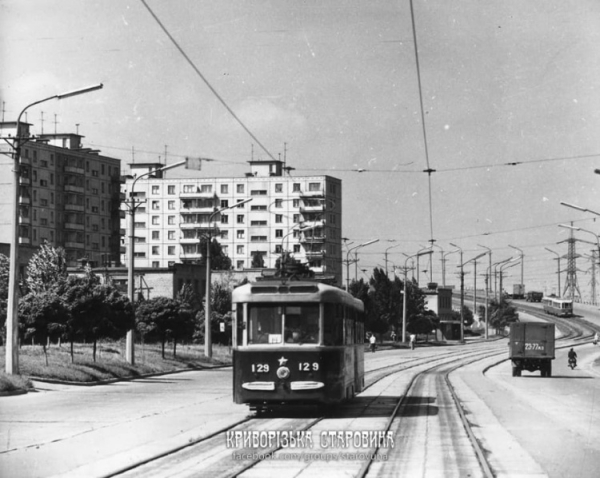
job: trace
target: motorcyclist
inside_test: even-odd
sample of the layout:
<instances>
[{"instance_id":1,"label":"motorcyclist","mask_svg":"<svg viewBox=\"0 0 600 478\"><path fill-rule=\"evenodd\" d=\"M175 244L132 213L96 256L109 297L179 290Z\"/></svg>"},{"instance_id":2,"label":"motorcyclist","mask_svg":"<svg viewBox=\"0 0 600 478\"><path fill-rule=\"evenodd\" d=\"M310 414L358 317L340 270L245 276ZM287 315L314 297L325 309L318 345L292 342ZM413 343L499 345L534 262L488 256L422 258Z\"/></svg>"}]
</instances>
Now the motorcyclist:
<instances>
[{"instance_id":1,"label":"motorcyclist","mask_svg":"<svg viewBox=\"0 0 600 478\"><path fill-rule=\"evenodd\" d=\"M573 348L572 347L568 353L569 364L571 364L572 361L576 367L577 361L577 355Z\"/></svg>"}]
</instances>

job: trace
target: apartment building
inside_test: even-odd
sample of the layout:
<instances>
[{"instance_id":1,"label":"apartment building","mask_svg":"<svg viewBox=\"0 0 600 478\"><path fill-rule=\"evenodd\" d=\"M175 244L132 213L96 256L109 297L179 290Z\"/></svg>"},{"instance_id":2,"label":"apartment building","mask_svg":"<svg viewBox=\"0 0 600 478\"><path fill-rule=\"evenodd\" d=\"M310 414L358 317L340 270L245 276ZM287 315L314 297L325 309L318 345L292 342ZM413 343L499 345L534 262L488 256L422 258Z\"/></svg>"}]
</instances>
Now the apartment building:
<instances>
[{"instance_id":1,"label":"apartment building","mask_svg":"<svg viewBox=\"0 0 600 478\"><path fill-rule=\"evenodd\" d=\"M271 160L267 161L249 161L250 171L241 177L217 178L187 178L167 179L159 169L165 165L158 163L130 163L132 175L126 178L123 191L128 199L136 176L154 171L153 175L135 180L133 195L139 205L135 212L135 244L134 259L136 267L162 268L177 263L193 263L203 260L205 251L200 250L200 237L210 235L219 241L225 254L230 257L234 269L274 268L283 251L289 251L295 259L308 264L315 272L335 277L337 283L342 285L342 180L328 176L290 176L282 161ZM124 241L125 251L122 261L127 263L129 241ZM128 220L122 220L122 228L129 228ZM248 199L252 200L239 206L235 205Z\"/></svg>"},{"instance_id":2,"label":"apartment building","mask_svg":"<svg viewBox=\"0 0 600 478\"><path fill-rule=\"evenodd\" d=\"M120 159L100 155L99 151L81 147L82 135L71 133L30 135L31 123L21 123L20 138L31 138L22 146L19 169L19 264L22 272L30 257L44 240L56 247L64 247L69 266L78 266L83 260L98 266L109 261L113 264L119 262L120 246ZM11 244L11 222L14 199L12 179L14 163L12 147L4 140L1 146L0 173L5 180L0 183L0 216L4 225L0 230L0 243ZM16 122L2 122L0 126L0 136L6 139L16 137Z\"/></svg>"}]
</instances>

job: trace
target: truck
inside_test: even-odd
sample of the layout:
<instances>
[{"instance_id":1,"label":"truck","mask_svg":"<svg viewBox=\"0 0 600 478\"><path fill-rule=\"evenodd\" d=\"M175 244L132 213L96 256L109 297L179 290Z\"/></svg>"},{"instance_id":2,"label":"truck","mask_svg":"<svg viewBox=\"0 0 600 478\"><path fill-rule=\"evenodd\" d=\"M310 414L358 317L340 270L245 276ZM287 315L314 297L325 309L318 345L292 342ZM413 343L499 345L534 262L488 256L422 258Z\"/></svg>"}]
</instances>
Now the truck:
<instances>
[{"instance_id":1,"label":"truck","mask_svg":"<svg viewBox=\"0 0 600 478\"><path fill-rule=\"evenodd\" d=\"M552 373L552 361L555 357L555 325L550 323L542 322L515 322L510 325L509 344L509 358L512 363L512 377L520 377L523 369L531 372L540 371L542 377L551 377Z\"/></svg>"},{"instance_id":2,"label":"truck","mask_svg":"<svg viewBox=\"0 0 600 478\"><path fill-rule=\"evenodd\" d=\"M525 299L525 288L524 284L513 284L513 289L512 298L515 299Z\"/></svg>"},{"instance_id":3,"label":"truck","mask_svg":"<svg viewBox=\"0 0 600 478\"><path fill-rule=\"evenodd\" d=\"M525 298L527 302L541 302L543 297L543 293L542 292L532 291L527 292L527 293Z\"/></svg>"}]
</instances>

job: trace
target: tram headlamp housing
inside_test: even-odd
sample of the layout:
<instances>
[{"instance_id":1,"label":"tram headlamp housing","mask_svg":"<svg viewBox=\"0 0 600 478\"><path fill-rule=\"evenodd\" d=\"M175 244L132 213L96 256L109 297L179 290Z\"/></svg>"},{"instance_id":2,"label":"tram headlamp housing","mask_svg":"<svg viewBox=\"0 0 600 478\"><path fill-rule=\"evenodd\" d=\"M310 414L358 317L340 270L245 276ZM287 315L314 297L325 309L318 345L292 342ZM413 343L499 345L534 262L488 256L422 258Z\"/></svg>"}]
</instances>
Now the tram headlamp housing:
<instances>
[{"instance_id":1,"label":"tram headlamp housing","mask_svg":"<svg viewBox=\"0 0 600 478\"><path fill-rule=\"evenodd\" d=\"M283 366L278 368L276 373L278 378L284 380L282 379L287 379L290 375L290 369L287 367Z\"/></svg>"}]
</instances>

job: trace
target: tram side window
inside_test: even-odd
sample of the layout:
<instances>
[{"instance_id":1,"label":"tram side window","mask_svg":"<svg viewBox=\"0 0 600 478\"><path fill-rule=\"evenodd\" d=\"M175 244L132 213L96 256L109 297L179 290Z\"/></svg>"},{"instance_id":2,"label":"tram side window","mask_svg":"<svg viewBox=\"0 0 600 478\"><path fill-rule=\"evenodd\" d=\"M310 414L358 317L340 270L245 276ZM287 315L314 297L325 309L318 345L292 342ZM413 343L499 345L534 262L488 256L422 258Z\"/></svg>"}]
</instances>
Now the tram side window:
<instances>
[{"instance_id":1,"label":"tram side window","mask_svg":"<svg viewBox=\"0 0 600 478\"><path fill-rule=\"evenodd\" d=\"M355 320L356 318L354 309L349 308L345 306L345 318L344 322L345 326L345 331L344 344L351 344L355 343Z\"/></svg>"},{"instance_id":2,"label":"tram side window","mask_svg":"<svg viewBox=\"0 0 600 478\"><path fill-rule=\"evenodd\" d=\"M244 308L242 303L236 305L236 342L238 346L243 345L243 333L244 327L243 316L243 312Z\"/></svg>"},{"instance_id":3,"label":"tram side window","mask_svg":"<svg viewBox=\"0 0 600 478\"><path fill-rule=\"evenodd\" d=\"M324 345L335 346L342 345L343 341L343 308L341 304L336 304L326 303L324 306Z\"/></svg>"},{"instance_id":4,"label":"tram side window","mask_svg":"<svg viewBox=\"0 0 600 478\"><path fill-rule=\"evenodd\" d=\"M282 341L282 307L265 304L248 304L249 329L248 344L280 344Z\"/></svg>"}]
</instances>

